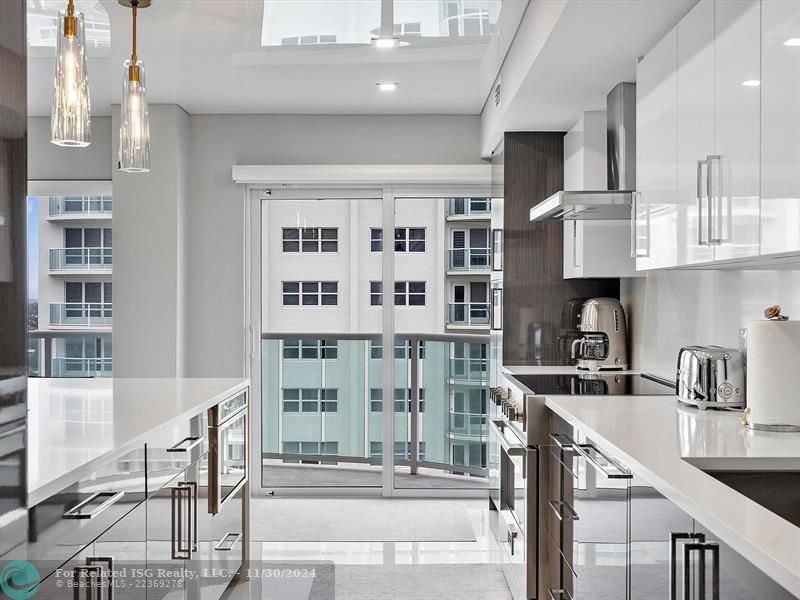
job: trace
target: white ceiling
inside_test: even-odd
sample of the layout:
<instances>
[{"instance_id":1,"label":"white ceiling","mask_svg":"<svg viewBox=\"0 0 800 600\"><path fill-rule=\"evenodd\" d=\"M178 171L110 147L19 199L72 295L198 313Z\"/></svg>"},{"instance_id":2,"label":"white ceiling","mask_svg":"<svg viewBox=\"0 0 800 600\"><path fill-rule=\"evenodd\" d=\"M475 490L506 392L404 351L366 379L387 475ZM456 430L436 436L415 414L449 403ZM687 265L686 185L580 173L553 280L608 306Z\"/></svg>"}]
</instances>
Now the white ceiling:
<instances>
[{"instance_id":1,"label":"white ceiling","mask_svg":"<svg viewBox=\"0 0 800 600\"><path fill-rule=\"evenodd\" d=\"M149 103L180 103L189 113L356 114L478 114L487 95L478 73L489 42L488 37L451 39L417 39L410 46L386 51L366 46L260 47L262 0L154 0L152 7L140 11L139 56L144 61ZM110 103L119 101L123 61L130 53L130 13L113 0L101 0L111 18L111 52L89 52L93 115L110 115ZM48 116L52 81L52 50L37 47L29 59L29 107L32 114ZM380 81L399 81L399 89L392 93L380 92L375 84ZM511 3L523 3L527 0L506 0Z\"/></svg>"}]
</instances>

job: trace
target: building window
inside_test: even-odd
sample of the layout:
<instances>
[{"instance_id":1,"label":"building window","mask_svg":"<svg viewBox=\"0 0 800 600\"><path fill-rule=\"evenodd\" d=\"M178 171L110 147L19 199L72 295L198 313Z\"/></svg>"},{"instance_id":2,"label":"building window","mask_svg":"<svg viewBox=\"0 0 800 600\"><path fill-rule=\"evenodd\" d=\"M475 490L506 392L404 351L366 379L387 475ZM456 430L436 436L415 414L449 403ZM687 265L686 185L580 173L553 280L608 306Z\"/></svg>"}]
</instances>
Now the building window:
<instances>
[{"instance_id":1,"label":"building window","mask_svg":"<svg viewBox=\"0 0 800 600\"><path fill-rule=\"evenodd\" d=\"M426 232L425 228L413 227L399 227L394 229L394 251L397 253L424 253L426 250ZM370 228L370 246L371 252L381 252L383 248L383 233L381 228Z\"/></svg>"},{"instance_id":2,"label":"building window","mask_svg":"<svg viewBox=\"0 0 800 600\"><path fill-rule=\"evenodd\" d=\"M334 388L283 388L283 413L334 413L338 412L338 389Z\"/></svg>"},{"instance_id":3,"label":"building window","mask_svg":"<svg viewBox=\"0 0 800 600\"><path fill-rule=\"evenodd\" d=\"M394 458L400 460L410 460L411 443L409 442L398 441L394 443ZM377 459L382 457L382 442L370 442L370 458ZM420 441L418 444L418 460L425 460L426 452L426 442Z\"/></svg>"},{"instance_id":4,"label":"building window","mask_svg":"<svg viewBox=\"0 0 800 600\"><path fill-rule=\"evenodd\" d=\"M426 294L426 281L396 281L394 285L395 289L394 298L394 306L425 306ZM382 282L378 281L370 281L370 302L371 306L378 306L382 305Z\"/></svg>"},{"instance_id":5,"label":"building window","mask_svg":"<svg viewBox=\"0 0 800 600\"><path fill-rule=\"evenodd\" d=\"M338 455L338 442L328 442L284 441L282 446L284 454L334 455Z\"/></svg>"},{"instance_id":6,"label":"building window","mask_svg":"<svg viewBox=\"0 0 800 600\"><path fill-rule=\"evenodd\" d=\"M282 283L282 297L284 306L336 306L338 303L338 282L334 281L310 281L296 282L286 281Z\"/></svg>"},{"instance_id":7,"label":"building window","mask_svg":"<svg viewBox=\"0 0 800 600\"><path fill-rule=\"evenodd\" d=\"M337 43L337 36L334 34L320 34L318 35L310 35L281 37L281 45L285 46L300 45L332 44Z\"/></svg>"},{"instance_id":8,"label":"building window","mask_svg":"<svg viewBox=\"0 0 800 600\"><path fill-rule=\"evenodd\" d=\"M283 343L283 359L294 360L300 359L307 360L317 360L321 359L334 360L338 358L338 342L335 340L312 340L286 339Z\"/></svg>"},{"instance_id":9,"label":"building window","mask_svg":"<svg viewBox=\"0 0 800 600\"><path fill-rule=\"evenodd\" d=\"M407 359L410 354L411 341L395 340L394 357L396 359ZM372 340L370 343L370 359L382 359L383 355L383 351L382 342L379 340ZM419 359L422 360L425 358L425 341L419 341Z\"/></svg>"},{"instance_id":10,"label":"building window","mask_svg":"<svg viewBox=\"0 0 800 600\"><path fill-rule=\"evenodd\" d=\"M283 252L288 253L334 253L338 251L338 228L282 228L282 236Z\"/></svg>"},{"instance_id":11,"label":"building window","mask_svg":"<svg viewBox=\"0 0 800 600\"><path fill-rule=\"evenodd\" d=\"M394 393L394 412L397 413L411 412L411 388L395 388ZM370 411L374 413L382 412L383 401L382 388L370 388ZM419 412L423 413L425 409L425 392L424 388L419 388Z\"/></svg>"}]
</instances>

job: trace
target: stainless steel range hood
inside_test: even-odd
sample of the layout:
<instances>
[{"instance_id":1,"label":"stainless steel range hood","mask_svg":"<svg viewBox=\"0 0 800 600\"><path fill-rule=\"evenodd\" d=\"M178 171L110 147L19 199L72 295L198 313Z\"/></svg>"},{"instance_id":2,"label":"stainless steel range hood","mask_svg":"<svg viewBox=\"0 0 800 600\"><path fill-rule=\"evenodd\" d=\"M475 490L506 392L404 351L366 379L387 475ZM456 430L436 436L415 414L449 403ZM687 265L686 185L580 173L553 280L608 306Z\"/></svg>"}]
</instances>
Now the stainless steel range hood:
<instances>
[{"instance_id":1,"label":"stainless steel range hood","mask_svg":"<svg viewBox=\"0 0 800 600\"><path fill-rule=\"evenodd\" d=\"M631 216L631 208L635 184L635 145L636 115L635 110L636 96L634 83L620 83L612 89L607 96L607 167L608 189L594 191L559 191L530 209L530 221L557 220L629 220Z\"/></svg>"}]
</instances>

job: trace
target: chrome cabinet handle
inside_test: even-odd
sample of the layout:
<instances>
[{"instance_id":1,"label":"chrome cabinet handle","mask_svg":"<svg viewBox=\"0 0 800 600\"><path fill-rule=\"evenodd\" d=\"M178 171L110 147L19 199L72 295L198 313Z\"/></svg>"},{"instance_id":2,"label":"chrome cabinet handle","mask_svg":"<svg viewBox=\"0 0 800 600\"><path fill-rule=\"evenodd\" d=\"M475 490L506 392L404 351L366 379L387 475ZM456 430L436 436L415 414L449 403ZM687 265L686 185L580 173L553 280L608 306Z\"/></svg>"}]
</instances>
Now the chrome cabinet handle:
<instances>
[{"instance_id":1,"label":"chrome cabinet handle","mask_svg":"<svg viewBox=\"0 0 800 600\"><path fill-rule=\"evenodd\" d=\"M698 221L697 222L697 242L698 246L705 246L709 245L709 242L703 240L703 193L702 176L703 166L708 164L707 160L697 160L697 172L696 193ZM708 169L706 169L707 173L707 185L708 183ZM710 224L710 214L708 217Z\"/></svg>"},{"instance_id":2,"label":"chrome cabinet handle","mask_svg":"<svg viewBox=\"0 0 800 600\"><path fill-rule=\"evenodd\" d=\"M191 559L192 553L197 551L197 482L179 482L177 487L171 488L171 499L172 519L171 526L172 534L171 538L172 560L178 560ZM188 502L188 510L186 510L186 524L187 540L183 539L184 529L184 516L183 503L184 497Z\"/></svg>"},{"instance_id":3,"label":"chrome cabinet handle","mask_svg":"<svg viewBox=\"0 0 800 600\"><path fill-rule=\"evenodd\" d=\"M691 592L691 556L693 552L697 552L698 560L698 581L697 590L699 591L697 600L706 600L706 572L705 561L706 553L710 552L712 556L712 600L719 600L720 592L719 545L715 543L688 543L684 545L683 590L683 600L691 600L690 596Z\"/></svg>"},{"instance_id":4,"label":"chrome cabinet handle","mask_svg":"<svg viewBox=\"0 0 800 600\"><path fill-rule=\"evenodd\" d=\"M586 459L587 463L592 465L598 471L610 479L632 479L632 474L616 461L602 452L592 444L575 444L573 447L576 452ZM593 452L602 457L605 462L612 466L614 470L609 469L606 465L601 464L592 454Z\"/></svg>"},{"instance_id":5,"label":"chrome cabinet handle","mask_svg":"<svg viewBox=\"0 0 800 600\"><path fill-rule=\"evenodd\" d=\"M680 540L695 540L702 543L705 542L705 535L701 533L670 532L670 578L669 582L670 596L670 600L677 600L677 545Z\"/></svg>"},{"instance_id":6,"label":"chrome cabinet handle","mask_svg":"<svg viewBox=\"0 0 800 600\"><path fill-rule=\"evenodd\" d=\"M567 501L559 501L550 499L549 504L559 521L575 521L579 520L579 516L572 506Z\"/></svg>"},{"instance_id":7,"label":"chrome cabinet handle","mask_svg":"<svg viewBox=\"0 0 800 600\"><path fill-rule=\"evenodd\" d=\"M232 532L227 532L215 547L214 549L217 551L231 551L232 549L241 537L242 533Z\"/></svg>"},{"instance_id":8,"label":"chrome cabinet handle","mask_svg":"<svg viewBox=\"0 0 800 600\"><path fill-rule=\"evenodd\" d=\"M720 232L715 230L721 230L721 194L719 199L714 195L713 174L716 170L718 174L721 157L720 155L709 155L706 157L707 165L707 190L708 198L707 202L708 210L708 245L721 245L724 241ZM715 232L720 235L715 236Z\"/></svg>"},{"instance_id":9,"label":"chrome cabinet handle","mask_svg":"<svg viewBox=\"0 0 800 600\"><path fill-rule=\"evenodd\" d=\"M69 519L93 519L109 508L113 504L120 500L126 493L121 491L119 492L97 492L64 513L62 518ZM93 510L89 512L82 512L83 508L97 499L103 497L107 498Z\"/></svg>"},{"instance_id":10,"label":"chrome cabinet handle","mask_svg":"<svg viewBox=\"0 0 800 600\"><path fill-rule=\"evenodd\" d=\"M84 574L88 580L89 586L87 590L86 598L101 600L104 596L108 600L113 600L114 580L113 557L86 557L86 566L79 566L73 574L73 584L79 584L80 574ZM79 600L80 585L74 585L74 600ZM107 589L107 594L103 595L103 589ZM105 575L105 584L102 580L103 575Z\"/></svg>"},{"instance_id":11,"label":"chrome cabinet handle","mask_svg":"<svg viewBox=\"0 0 800 600\"><path fill-rule=\"evenodd\" d=\"M167 452L187 452L202 443L203 439L202 437L191 436L185 438L178 442L174 445L166 449Z\"/></svg>"}]
</instances>

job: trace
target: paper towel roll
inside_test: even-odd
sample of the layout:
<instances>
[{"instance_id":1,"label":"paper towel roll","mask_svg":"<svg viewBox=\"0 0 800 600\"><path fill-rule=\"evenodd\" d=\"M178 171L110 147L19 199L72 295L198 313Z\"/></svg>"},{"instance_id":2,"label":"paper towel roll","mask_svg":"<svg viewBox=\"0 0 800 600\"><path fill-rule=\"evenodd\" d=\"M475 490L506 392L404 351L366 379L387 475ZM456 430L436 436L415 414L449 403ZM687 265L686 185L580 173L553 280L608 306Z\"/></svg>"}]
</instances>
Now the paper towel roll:
<instances>
[{"instance_id":1,"label":"paper towel roll","mask_svg":"<svg viewBox=\"0 0 800 600\"><path fill-rule=\"evenodd\" d=\"M747 404L751 410L749 418L750 423L764 425L787 425L800 426L800 321L775 321L762 320L750 322L748 329L747 354Z\"/></svg>"}]
</instances>

